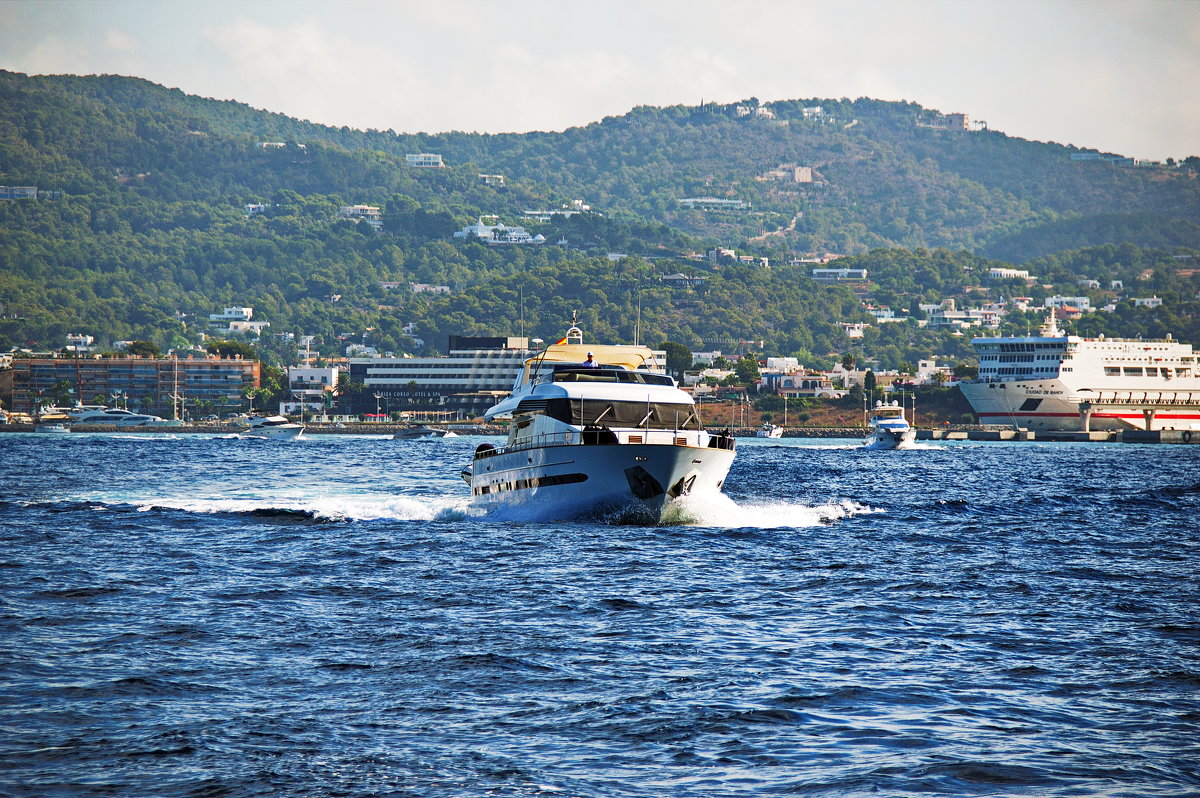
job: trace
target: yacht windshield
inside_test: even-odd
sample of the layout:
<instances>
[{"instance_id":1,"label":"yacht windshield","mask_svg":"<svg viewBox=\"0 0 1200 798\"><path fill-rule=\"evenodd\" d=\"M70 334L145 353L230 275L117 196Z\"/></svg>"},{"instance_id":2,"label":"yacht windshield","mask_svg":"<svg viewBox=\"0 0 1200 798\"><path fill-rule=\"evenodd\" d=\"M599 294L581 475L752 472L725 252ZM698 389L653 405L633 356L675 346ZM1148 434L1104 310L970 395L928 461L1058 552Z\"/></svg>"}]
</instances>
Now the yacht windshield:
<instances>
[{"instance_id":1,"label":"yacht windshield","mask_svg":"<svg viewBox=\"0 0 1200 798\"><path fill-rule=\"evenodd\" d=\"M608 367L592 368L573 366L556 366L553 375L553 382L613 382L664 385L674 385L673 380L667 375Z\"/></svg>"},{"instance_id":2,"label":"yacht windshield","mask_svg":"<svg viewBox=\"0 0 1200 798\"><path fill-rule=\"evenodd\" d=\"M565 423L584 426L597 424L610 427L683 430L687 429L700 430L701 426L693 405L678 403L663 403L628 401L557 399L547 400L545 414Z\"/></svg>"}]
</instances>

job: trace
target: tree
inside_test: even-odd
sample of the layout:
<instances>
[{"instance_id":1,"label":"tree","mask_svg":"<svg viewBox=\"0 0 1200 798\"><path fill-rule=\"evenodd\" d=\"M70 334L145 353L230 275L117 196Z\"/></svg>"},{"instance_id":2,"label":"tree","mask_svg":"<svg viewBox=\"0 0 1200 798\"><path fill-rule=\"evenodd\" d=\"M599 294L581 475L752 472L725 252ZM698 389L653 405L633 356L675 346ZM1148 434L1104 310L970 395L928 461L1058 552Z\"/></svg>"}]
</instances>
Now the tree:
<instances>
[{"instance_id":1,"label":"tree","mask_svg":"<svg viewBox=\"0 0 1200 798\"><path fill-rule=\"evenodd\" d=\"M692 366L692 353L687 346L673 341L666 341L662 346L666 354L666 370L677 379L682 381L684 371Z\"/></svg>"},{"instance_id":2,"label":"tree","mask_svg":"<svg viewBox=\"0 0 1200 798\"><path fill-rule=\"evenodd\" d=\"M856 361L856 356L850 352L842 356L841 363L845 370L850 371L854 368Z\"/></svg>"},{"instance_id":3,"label":"tree","mask_svg":"<svg viewBox=\"0 0 1200 798\"><path fill-rule=\"evenodd\" d=\"M955 380L974 379L978 377L978 367L965 363L958 363L952 369L952 374Z\"/></svg>"},{"instance_id":4,"label":"tree","mask_svg":"<svg viewBox=\"0 0 1200 798\"><path fill-rule=\"evenodd\" d=\"M141 357L154 358L161 355L161 351L158 346L151 342L138 340L139 341L131 341L126 345L125 350L127 354Z\"/></svg>"},{"instance_id":5,"label":"tree","mask_svg":"<svg viewBox=\"0 0 1200 798\"><path fill-rule=\"evenodd\" d=\"M877 378L872 370L868 370L864 377L863 388L864 392L870 395L875 391L877 383Z\"/></svg>"},{"instance_id":6,"label":"tree","mask_svg":"<svg viewBox=\"0 0 1200 798\"><path fill-rule=\"evenodd\" d=\"M748 386L758 381L761 377L758 363L756 359L748 355L740 357L734 366L734 370L739 380Z\"/></svg>"},{"instance_id":7,"label":"tree","mask_svg":"<svg viewBox=\"0 0 1200 798\"><path fill-rule=\"evenodd\" d=\"M65 379L60 379L49 390L46 395L46 399L49 399L55 406L66 406L71 404L73 391L70 381Z\"/></svg>"},{"instance_id":8,"label":"tree","mask_svg":"<svg viewBox=\"0 0 1200 798\"><path fill-rule=\"evenodd\" d=\"M253 412L256 402L259 406L258 412L265 413L269 410L268 405L272 397L272 392L265 388L245 388L242 392L244 396L248 401L248 409Z\"/></svg>"},{"instance_id":9,"label":"tree","mask_svg":"<svg viewBox=\"0 0 1200 798\"><path fill-rule=\"evenodd\" d=\"M245 342L221 339L214 339L205 343L206 351L226 358L240 356L245 359L258 359L258 354L254 346Z\"/></svg>"}]
</instances>

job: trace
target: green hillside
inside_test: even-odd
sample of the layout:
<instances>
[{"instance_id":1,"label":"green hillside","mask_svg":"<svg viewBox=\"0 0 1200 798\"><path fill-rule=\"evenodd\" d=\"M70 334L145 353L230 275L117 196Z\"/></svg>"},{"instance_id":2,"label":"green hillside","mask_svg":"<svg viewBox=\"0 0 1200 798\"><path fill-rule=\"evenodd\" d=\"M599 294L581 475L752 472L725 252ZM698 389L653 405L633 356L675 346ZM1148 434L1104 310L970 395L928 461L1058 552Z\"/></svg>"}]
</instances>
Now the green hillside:
<instances>
[{"instance_id":1,"label":"green hillside","mask_svg":"<svg viewBox=\"0 0 1200 798\"><path fill-rule=\"evenodd\" d=\"M1196 340L1194 257L1200 249L1200 186L1192 167L1137 167L1071 159L1073 148L1012 138L998 132L933 129L940 115L909 103L815 99L746 106L645 108L562 133L405 135L322 126L125 77L34 77L0 71L0 185L38 187L41 199L0 202L0 347L58 348L67 332L88 332L104 342L145 338L165 347L198 341L206 315L229 305L251 305L274 333L317 334L320 351L336 354L350 341L399 352L442 348L448 333L519 333L556 338L570 310L579 309L596 338L632 339L640 297L642 329L696 348L760 339L766 352L827 359L852 348L839 323L871 320L850 288L809 280L810 265L788 262L807 253L840 252L871 269L867 298L905 310L922 302L977 296L987 265L1025 263L1069 294L1078 276L1120 275L1165 298L1164 308L1099 317L1092 325L1146 329L1169 321L1176 336ZM962 338L892 325L872 331L865 344L884 365L929 354L967 355ZM491 247L451 235L487 213L546 237L542 245ZM717 245L771 260L772 267L719 264L687 257ZM559 208L582 199L594 212L550 222L521 221L524 210ZM364 202L384 209L383 230L337 218L339 208ZM698 288L670 288L658 278L677 271L706 278ZM447 169L408 167L406 153L440 153ZM689 209L684 197L740 201L740 209ZM410 292L408 282L451 286L449 296ZM504 175L504 185L488 185L479 175ZM247 203L269 206L251 216Z\"/></svg>"}]
</instances>

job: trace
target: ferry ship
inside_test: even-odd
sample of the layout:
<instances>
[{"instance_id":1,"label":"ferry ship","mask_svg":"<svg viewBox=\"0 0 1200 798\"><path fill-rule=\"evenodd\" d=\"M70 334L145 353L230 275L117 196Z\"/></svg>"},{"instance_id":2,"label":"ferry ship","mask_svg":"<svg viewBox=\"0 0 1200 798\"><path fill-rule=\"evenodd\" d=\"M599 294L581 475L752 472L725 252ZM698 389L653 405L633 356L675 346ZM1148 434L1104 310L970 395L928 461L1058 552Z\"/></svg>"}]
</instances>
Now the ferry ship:
<instances>
[{"instance_id":1,"label":"ferry ship","mask_svg":"<svg viewBox=\"0 0 1200 798\"><path fill-rule=\"evenodd\" d=\"M959 384L981 423L1044 431L1157 430L1200 430L1200 371L1192 346L1171 339L1151 340L1084 338L1067 334L1060 329L1052 311L1037 336L978 338L971 341L979 360L979 378Z\"/></svg>"}]
</instances>

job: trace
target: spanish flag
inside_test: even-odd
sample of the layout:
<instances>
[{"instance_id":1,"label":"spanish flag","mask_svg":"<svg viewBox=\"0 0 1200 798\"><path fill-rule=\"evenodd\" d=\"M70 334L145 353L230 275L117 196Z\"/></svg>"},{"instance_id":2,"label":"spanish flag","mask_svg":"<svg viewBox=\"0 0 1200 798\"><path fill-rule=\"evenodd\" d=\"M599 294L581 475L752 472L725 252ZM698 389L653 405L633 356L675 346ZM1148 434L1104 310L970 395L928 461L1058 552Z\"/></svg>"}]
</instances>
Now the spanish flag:
<instances>
[{"instance_id":1,"label":"spanish flag","mask_svg":"<svg viewBox=\"0 0 1200 798\"><path fill-rule=\"evenodd\" d=\"M556 341L554 345L564 345L567 343L568 339L565 335L563 338L557 341Z\"/></svg>"}]
</instances>

